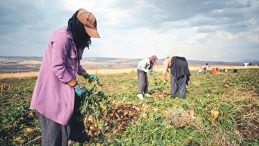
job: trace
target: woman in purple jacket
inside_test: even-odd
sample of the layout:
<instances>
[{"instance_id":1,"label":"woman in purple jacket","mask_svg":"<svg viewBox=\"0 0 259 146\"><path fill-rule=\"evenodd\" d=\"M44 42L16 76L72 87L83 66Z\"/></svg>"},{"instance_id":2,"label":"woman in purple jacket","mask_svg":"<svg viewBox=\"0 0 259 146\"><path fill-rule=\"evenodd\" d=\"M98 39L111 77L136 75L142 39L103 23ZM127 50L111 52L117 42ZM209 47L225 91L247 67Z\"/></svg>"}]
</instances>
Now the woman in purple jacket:
<instances>
[{"instance_id":1,"label":"woman in purple jacket","mask_svg":"<svg viewBox=\"0 0 259 146\"><path fill-rule=\"evenodd\" d=\"M91 38L99 38L99 34L97 30L97 24L95 16L90 12L84 9L80 9L68 20L68 26L59 29L54 32L50 38L43 58L38 77L32 97L30 108L36 110L39 117L42 136L42 145L45 146L60 146L58 145L66 146L71 138L71 133L73 136L73 125L72 127L73 116L77 108L78 98L89 95L88 91L81 85L77 83L76 78L77 74L82 76L90 80L99 80L98 76L90 75L80 66L80 62L85 47L89 47L91 43Z\"/></svg>"}]
</instances>

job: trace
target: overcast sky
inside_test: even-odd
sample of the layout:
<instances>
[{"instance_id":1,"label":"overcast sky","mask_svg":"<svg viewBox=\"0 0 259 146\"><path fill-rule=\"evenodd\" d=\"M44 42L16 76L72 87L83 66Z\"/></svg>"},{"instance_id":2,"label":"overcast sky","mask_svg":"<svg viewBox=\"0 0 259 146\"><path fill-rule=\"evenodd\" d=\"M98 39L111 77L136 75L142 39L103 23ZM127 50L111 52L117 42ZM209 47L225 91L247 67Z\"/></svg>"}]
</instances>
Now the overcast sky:
<instances>
[{"instance_id":1,"label":"overcast sky","mask_svg":"<svg viewBox=\"0 0 259 146\"><path fill-rule=\"evenodd\" d=\"M0 56L42 56L46 46L49 37L55 29L67 25L67 21L73 14L78 9L82 7L94 13L97 18L98 24L98 28L101 38L99 39L92 39L92 45L89 50L85 50L84 57L109 57L144 58L149 56L155 54L160 58L177 55L184 56L188 59L205 60L230 61L238 61L248 59L259 60L259 0L72 0L1 0L0 7Z\"/></svg>"}]
</instances>

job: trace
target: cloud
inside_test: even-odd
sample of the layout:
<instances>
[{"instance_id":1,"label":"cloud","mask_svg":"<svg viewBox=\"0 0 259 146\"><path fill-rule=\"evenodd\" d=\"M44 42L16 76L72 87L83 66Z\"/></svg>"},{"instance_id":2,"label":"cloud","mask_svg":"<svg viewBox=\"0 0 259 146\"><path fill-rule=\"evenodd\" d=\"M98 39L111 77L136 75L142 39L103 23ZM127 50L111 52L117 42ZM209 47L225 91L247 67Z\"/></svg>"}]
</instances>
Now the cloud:
<instances>
[{"instance_id":1,"label":"cloud","mask_svg":"<svg viewBox=\"0 0 259 146\"><path fill-rule=\"evenodd\" d=\"M40 0L36 1L30 0L23 0L17 1L3 0L0 4L0 14L1 18L0 23L0 41L5 43L0 43L0 55L9 55L42 56L47 43L48 38L56 28L66 25L68 20L78 8L82 7L87 9L96 15L98 23L98 29L101 35L101 39L93 39L91 48L85 51L84 57L93 57L97 56L114 57L141 58L156 54L161 58L170 55L183 55L190 59L209 60L222 60L231 61L247 59L259 59L259 23L259 2L256 0L230 0L226 1L222 0L197 0L193 1L185 0L162 0L158 1L154 0L112 0L108 1L102 0L79 0L75 1L59 0L54 1L46 0Z\"/></svg>"}]
</instances>

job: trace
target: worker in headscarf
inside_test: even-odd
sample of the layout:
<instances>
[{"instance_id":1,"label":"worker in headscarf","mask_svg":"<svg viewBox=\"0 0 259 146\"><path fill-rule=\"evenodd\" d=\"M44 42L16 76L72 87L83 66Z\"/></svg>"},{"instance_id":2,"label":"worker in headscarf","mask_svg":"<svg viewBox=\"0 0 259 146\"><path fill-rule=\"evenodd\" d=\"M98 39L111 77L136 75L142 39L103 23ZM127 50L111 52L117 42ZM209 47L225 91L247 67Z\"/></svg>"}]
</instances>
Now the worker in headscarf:
<instances>
[{"instance_id":1,"label":"worker in headscarf","mask_svg":"<svg viewBox=\"0 0 259 146\"><path fill-rule=\"evenodd\" d=\"M80 65L80 61L85 48L88 48L91 43L91 38L99 38L99 34L97 30L97 22L95 16L90 12L84 9L78 9L68 21L68 26L60 28L53 33L49 40L41 65L38 78L33 93L30 108L37 111L39 118L42 138L41 145L44 146L67 146L69 139L76 138L71 136L75 134L75 131L84 132L79 130L78 126L83 124L72 124L71 121L74 121L73 116L78 109L78 106L81 96L87 97L89 93L84 86L80 85L76 80L76 76L79 75L83 76L86 80L93 80L100 81L97 76L88 74L84 68ZM86 136L85 138L77 138L75 139L87 140Z\"/></svg>"}]
</instances>

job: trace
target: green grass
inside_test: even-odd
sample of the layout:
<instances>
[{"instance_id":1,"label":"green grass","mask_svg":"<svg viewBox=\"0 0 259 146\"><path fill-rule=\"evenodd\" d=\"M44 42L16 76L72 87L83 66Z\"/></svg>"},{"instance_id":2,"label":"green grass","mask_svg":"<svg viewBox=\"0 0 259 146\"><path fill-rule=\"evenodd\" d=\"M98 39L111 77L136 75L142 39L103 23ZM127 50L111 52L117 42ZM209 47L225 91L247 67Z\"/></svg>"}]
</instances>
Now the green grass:
<instances>
[{"instance_id":1,"label":"green grass","mask_svg":"<svg viewBox=\"0 0 259 146\"><path fill-rule=\"evenodd\" d=\"M170 100L170 83L163 84L159 83L155 84L151 77L149 77L149 89L154 97L147 97L142 101L136 97L137 85L137 77L135 73L113 75L100 75L105 94L112 102L123 104L132 104L140 107L138 120L128 124L124 133L112 133L111 138L103 138L90 143L93 145L97 144L106 145L197 145L258 145L259 141L259 118L258 114L259 104L259 69L248 69L244 70L238 70L238 73L223 73L214 75L208 74L197 74L193 71L188 89L186 100L181 100L177 98L174 100ZM35 79L28 79L24 80L2 80L0 85L8 85L14 88L13 90L0 92L1 99L0 108L0 145L15 145L24 144L39 135L39 126L37 118L29 119L27 117L29 111L28 109L33 88L35 83ZM182 127L174 127L171 122L174 117L171 115L178 115L175 113L185 113L193 113L194 118L191 121L187 121ZM211 114L212 109L219 111L219 117L214 121ZM35 130L30 133L23 129L30 127ZM83 84L88 84L82 77L78 80ZM179 119L189 118L184 116ZM158 77L162 74L158 72Z\"/></svg>"}]
</instances>

